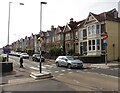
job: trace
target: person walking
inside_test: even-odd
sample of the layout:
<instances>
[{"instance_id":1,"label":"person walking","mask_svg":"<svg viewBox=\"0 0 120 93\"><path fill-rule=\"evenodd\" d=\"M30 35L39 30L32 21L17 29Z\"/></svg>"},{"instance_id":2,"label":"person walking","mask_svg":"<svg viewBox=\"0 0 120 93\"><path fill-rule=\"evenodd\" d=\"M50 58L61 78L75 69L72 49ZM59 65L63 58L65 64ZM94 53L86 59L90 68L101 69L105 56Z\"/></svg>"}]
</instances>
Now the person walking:
<instances>
[{"instance_id":1,"label":"person walking","mask_svg":"<svg viewBox=\"0 0 120 93\"><path fill-rule=\"evenodd\" d=\"M20 64L20 68L23 68L23 58L24 57L20 56L20 62L19 60Z\"/></svg>"}]
</instances>

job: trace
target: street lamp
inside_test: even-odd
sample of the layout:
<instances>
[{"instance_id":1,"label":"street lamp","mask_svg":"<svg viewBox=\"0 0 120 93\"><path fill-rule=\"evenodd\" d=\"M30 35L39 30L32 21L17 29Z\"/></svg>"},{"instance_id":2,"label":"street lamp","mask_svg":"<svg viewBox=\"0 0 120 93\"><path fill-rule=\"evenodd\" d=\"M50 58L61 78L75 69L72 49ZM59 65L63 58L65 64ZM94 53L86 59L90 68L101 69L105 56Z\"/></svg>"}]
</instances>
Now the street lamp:
<instances>
[{"instance_id":1,"label":"street lamp","mask_svg":"<svg viewBox=\"0 0 120 93\"><path fill-rule=\"evenodd\" d=\"M9 50L9 36L10 24L10 13L11 7L11 3L15 3L13 2L9 2L9 8L8 21L8 32L7 45ZM9 51L7 54L7 60L9 63ZM20 5L24 5L24 3L19 3Z\"/></svg>"},{"instance_id":2,"label":"street lamp","mask_svg":"<svg viewBox=\"0 0 120 93\"><path fill-rule=\"evenodd\" d=\"M40 61L39 66L40 74L42 72L41 63L41 37L42 25L42 4L47 4L47 2L40 2Z\"/></svg>"}]
</instances>

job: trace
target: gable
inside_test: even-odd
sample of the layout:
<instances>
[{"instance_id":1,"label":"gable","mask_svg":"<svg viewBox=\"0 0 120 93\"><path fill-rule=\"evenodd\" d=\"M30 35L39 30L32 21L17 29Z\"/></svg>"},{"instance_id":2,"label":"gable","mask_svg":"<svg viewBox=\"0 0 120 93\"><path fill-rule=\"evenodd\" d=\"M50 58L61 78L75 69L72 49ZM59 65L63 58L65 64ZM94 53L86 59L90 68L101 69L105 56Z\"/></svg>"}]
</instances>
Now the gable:
<instances>
[{"instance_id":1,"label":"gable","mask_svg":"<svg viewBox=\"0 0 120 93\"><path fill-rule=\"evenodd\" d=\"M88 24L98 22L98 21L92 13L89 13L89 14L85 22L85 24Z\"/></svg>"},{"instance_id":2,"label":"gable","mask_svg":"<svg viewBox=\"0 0 120 93\"><path fill-rule=\"evenodd\" d=\"M59 29L59 25L56 30L56 34L61 32L60 27Z\"/></svg>"},{"instance_id":3,"label":"gable","mask_svg":"<svg viewBox=\"0 0 120 93\"><path fill-rule=\"evenodd\" d=\"M70 31L71 29L67 23L63 31L66 32Z\"/></svg>"}]
</instances>

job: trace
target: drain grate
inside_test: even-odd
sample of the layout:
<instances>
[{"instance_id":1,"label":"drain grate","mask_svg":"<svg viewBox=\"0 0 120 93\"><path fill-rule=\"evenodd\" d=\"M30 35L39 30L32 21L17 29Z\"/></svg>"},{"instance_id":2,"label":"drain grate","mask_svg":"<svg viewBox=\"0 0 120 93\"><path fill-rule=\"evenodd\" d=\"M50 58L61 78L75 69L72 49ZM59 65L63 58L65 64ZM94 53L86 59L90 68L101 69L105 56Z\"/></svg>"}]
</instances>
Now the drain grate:
<instances>
[{"instance_id":1,"label":"drain grate","mask_svg":"<svg viewBox=\"0 0 120 93\"><path fill-rule=\"evenodd\" d=\"M25 75L16 75L13 77L23 77Z\"/></svg>"}]
</instances>

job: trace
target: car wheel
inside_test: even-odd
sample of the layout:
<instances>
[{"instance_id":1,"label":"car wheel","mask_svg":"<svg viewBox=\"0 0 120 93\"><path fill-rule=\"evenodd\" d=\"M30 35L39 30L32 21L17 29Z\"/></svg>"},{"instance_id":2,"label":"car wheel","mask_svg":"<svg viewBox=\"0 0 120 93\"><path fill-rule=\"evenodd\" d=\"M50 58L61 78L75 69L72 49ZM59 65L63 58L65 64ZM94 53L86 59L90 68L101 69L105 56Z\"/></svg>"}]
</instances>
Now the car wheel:
<instances>
[{"instance_id":1,"label":"car wheel","mask_svg":"<svg viewBox=\"0 0 120 93\"><path fill-rule=\"evenodd\" d=\"M59 67L60 66L58 62L56 62L56 66Z\"/></svg>"},{"instance_id":2,"label":"car wheel","mask_svg":"<svg viewBox=\"0 0 120 93\"><path fill-rule=\"evenodd\" d=\"M33 57L32 60L33 61L34 61Z\"/></svg>"},{"instance_id":3,"label":"car wheel","mask_svg":"<svg viewBox=\"0 0 120 93\"><path fill-rule=\"evenodd\" d=\"M71 68L71 64L68 64L67 66L70 70Z\"/></svg>"}]
</instances>

